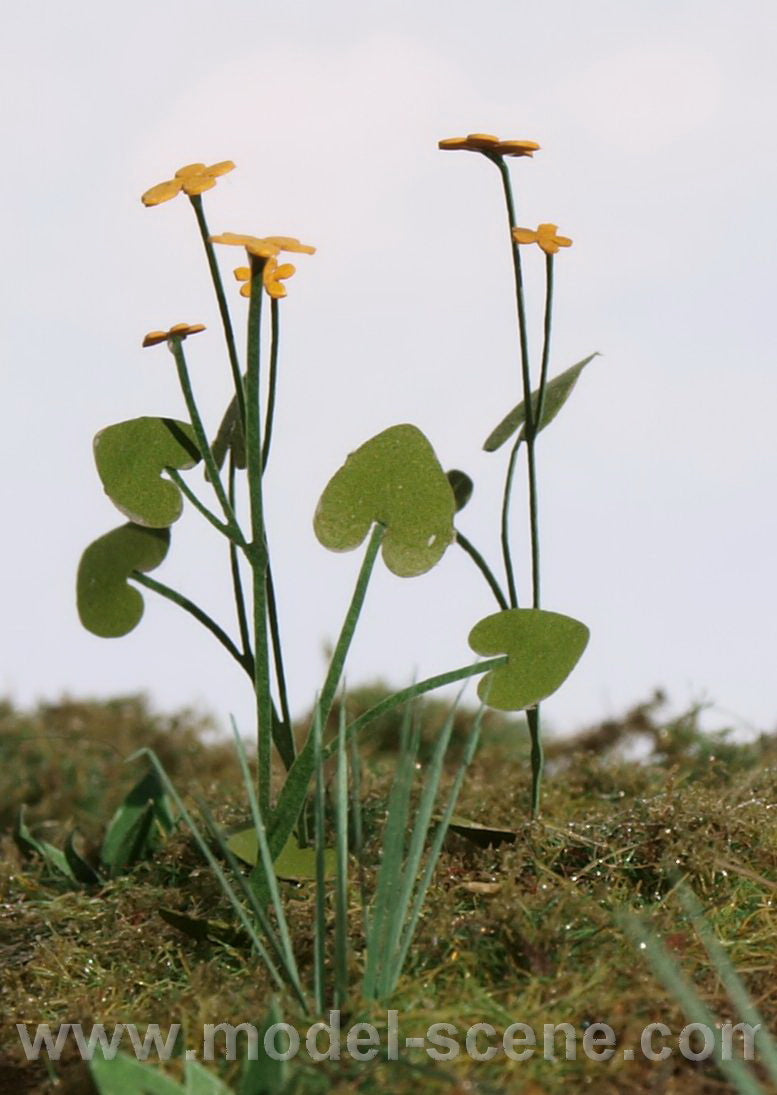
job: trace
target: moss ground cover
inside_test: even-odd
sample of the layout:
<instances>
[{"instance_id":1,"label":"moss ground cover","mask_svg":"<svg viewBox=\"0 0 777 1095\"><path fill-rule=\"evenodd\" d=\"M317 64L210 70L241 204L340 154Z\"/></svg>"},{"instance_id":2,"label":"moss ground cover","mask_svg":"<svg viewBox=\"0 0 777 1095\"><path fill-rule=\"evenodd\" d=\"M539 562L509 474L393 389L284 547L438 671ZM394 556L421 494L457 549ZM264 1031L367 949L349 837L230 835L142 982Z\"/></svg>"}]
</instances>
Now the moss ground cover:
<instances>
[{"instance_id":1,"label":"moss ground cover","mask_svg":"<svg viewBox=\"0 0 777 1095\"><path fill-rule=\"evenodd\" d=\"M777 1024L777 918L777 737L736 745L725 733L701 734L697 710L670 720L656 697L620 718L582 732L570 741L549 739L542 816L524 823L532 787L525 733L492 712L457 812L503 833L485 848L454 831L449 836L393 1006L400 1013L403 1032L420 1033L435 1022L453 1023L461 1032L474 1022L490 1023L499 1031L517 1020L541 1030L544 1023L610 1023L622 1044L636 1045L644 1025L659 1019L678 1033L687 1020L617 922L624 910L645 915L719 1021L736 1020L714 969L676 894L678 880L687 879L770 1028ZM90 1092L92 1084L73 1049L49 1064L25 1061L14 1023L179 1023L189 1033L210 1022L263 1022L273 991L185 828L179 828L154 858L100 887L75 887L15 846L11 832L21 804L34 834L60 847L76 825L85 857L98 845L105 823L139 773L122 759L148 743L160 754L180 788L201 793L224 829L246 823L246 805L234 750L215 737L207 720L188 712L162 717L136 697L102 703L70 701L21 712L6 704L0 711L0 955L3 1028L0 1034L0 1092ZM491 1061L434 1063L419 1050L399 1061L294 1063L302 1091L608 1092L718 1092L731 1090L711 1062L694 1063L675 1053L663 1062L589 1059L511 1062L501 1054ZM375 728L363 769L364 883L374 886L396 737L396 713ZM313 891L307 883L283 883L290 926L303 976L312 966ZM386 1010L354 998L348 1021L369 1020L385 1030ZM423 713L426 740L431 741L445 709L429 701ZM352 718L382 695L378 684L351 697ZM288 998L281 1001L285 1021L307 1027ZM230 1083L238 1075L238 1063L213 1065ZM185 933L173 924L175 912L197 923ZM355 925L360 897L355 884L349 894ZM458 713L462 737L473 713ZM361 963L358 933L349 961ZM510 780L499 778L509 760Z\"/></svg>"}]
</instances>

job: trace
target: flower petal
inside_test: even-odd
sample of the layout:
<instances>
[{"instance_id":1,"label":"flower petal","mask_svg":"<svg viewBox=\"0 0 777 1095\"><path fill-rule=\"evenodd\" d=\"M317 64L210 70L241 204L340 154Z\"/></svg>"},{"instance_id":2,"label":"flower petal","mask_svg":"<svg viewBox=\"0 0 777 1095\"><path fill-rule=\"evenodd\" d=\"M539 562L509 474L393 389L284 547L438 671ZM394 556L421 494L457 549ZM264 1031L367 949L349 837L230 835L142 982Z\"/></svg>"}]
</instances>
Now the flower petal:
<instances>
[{"instance_id":1,"label":"flower petal","mask_svg":"<svg viewBox=\"0 0 777 1095\"><path fill-rule=\"evenodd\" d=\"M313 254L316 252L316 248L312 246L303 244L297 239L292 237L278 236L265 237L265 242L275 247L279 250L300 253Z\"/></svg>"},{"instance_id":2,"label":"flower petal","mask_svg":"<svg viewBox=\"0 0 777 1095\"><path fill-rule=\"evenodd\" d=\"M192 164L186 165L178 169L175 174L175 177L181 179L188 178L205 174L207 170L205 163L194 163Z\"/></svg>"},{"instance_id":3,"label":"flower petal","mask_svg":"<svg viewBox=\"0 0 777 1095\"><path fill-rule=\"evenodd\" d=\"M216 179L203 174L203 176L193 176L184 180L182 187L185 193L190 196L196 196L216 186Z\"/></svg>"},{"instance_id":4,"label":"flower petal","mask_svg":"<svg viewBox=\"0 0 777 1095\"><path fill-rule=\"evenodd\" d=\"M540 145L535 142L527 140L507 140L499 142L499 150L501 154L509 156L533 156L534 151L540 150Z\"/></svg>"},{"instance_id":5,"label":"flower petal","mask_svg":"<svg viewBox=\"0 0 777 1095\"><path fill-rule=\"evenodd\" d=\"M242 266L234 269L233 274L236 280L240 282L245 282L250 280L251 273L250 272L250 268L246 266Z\"/></svg>"},{"instance_id":6,"label":"flower petal","mask_svg":"<svg viewBox=\"0 0 777 1095\"><path fill-rule=\"evenodd\" d=\"M235 164L230 160L229 160L216 163L207 168L207 173L213 177L219 177L235 169Z\"/></svg>"},{"instance_id":7,"label":"flower petal","mask_svg":"<svg viewBox=\"0 0 777 1095\"><path fill-rule=\"evenodd\" d=\"M156 205L176 197L181 190L182 184L180 180L176 179L168 180L156 185L148 190L142 195L141 200L144 205L148 207Z\"/></svg>"},{"instance_id":8,"label":"flower petal","mask_svg":"<svg viewBox=\"0 0 777 1095\"><path fill-rule=\"evenodd\" d=\"M163 331L153 331L146 334L142 342L142 347L149 347L166 341L168 336L167 332Z\"/></svg>"},{"instance_id":9,"label":"flower petal","mask_svg":"<svg viewBox=\"0 0 777 1095\"><path fill-rule=\"evenodd\" d=\"M517 227L512 230L513 239L520 244L528 244L538 242L538 232L521 227Z\"/></svg>"}]
</instances>

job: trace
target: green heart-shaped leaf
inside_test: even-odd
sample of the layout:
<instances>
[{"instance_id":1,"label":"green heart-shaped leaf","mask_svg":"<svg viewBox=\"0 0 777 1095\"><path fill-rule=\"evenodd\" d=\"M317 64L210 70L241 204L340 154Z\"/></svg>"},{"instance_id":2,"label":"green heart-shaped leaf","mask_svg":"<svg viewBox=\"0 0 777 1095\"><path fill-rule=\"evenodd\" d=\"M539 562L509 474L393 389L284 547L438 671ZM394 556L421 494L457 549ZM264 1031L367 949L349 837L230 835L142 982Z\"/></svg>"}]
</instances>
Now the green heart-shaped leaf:
<instances>
[{"instance_id":1,"label":"green heart-shaped leaf","mask_svg":"<svg viewBox=\"0 0 777 1095\"><path fill-rule=\"evenodd\" d=\"M460 512L468 503L472 495L474 486L472 479L464 472L458 469L451 469L446 474L454 495L456 512Z\"/></svg>"},{"instance_id":2,"label":"green heart-shaped leaf","mask_svg":"<svg viewBox=\"0 0 777 1095\"><path fill-rule=\"evenodd\" d=\"M169 529L146 528L136 524L128 523L102 536L87 547L80 560L77 577L77 603L80 620L87 630L101 637L119 637L131 632L141 619L144 609L143 599L139 591L128 584L127 580L133 570L148 572L159 566L167 554L170 538Z\"/></svg>"},{"instance_id":3,"label":"green heart-shaped leaf","mask_svg":"<svg viewBox=\"0 0 777 1095\"><path fill-rule=\"evenodd\" d=\"M190 424L171 419L145 416L106 427L94 437L94 454L98 472L106 492L118 509L134 523L151 528L167 528L180 517L183 506L181 492L175 484L160 476L165 468L186 469L193 467L201 459Z\"/></svg>"},{"instance_id":4,"label":"green heart-shaped leaf","mask_svg":"<svg viewBox=\"0 0 777 1095\"><path fill-rule=\"evenodd\" d=\"M315 849L311 847L301 848L292 835L284 846L274 863L275 873L280 878L292 881L315 879L316 875ZM260 862L258 841L255 829L252 827L234 832L227 840L227 846L235 856L252 866ZM324 849L325 878L333 878L336 872L336 854L334 849Z\"/></svg>"},{"instance_id":5,"label":"green heart-shaped leaf","mask_svg":"<svg viewBox=\"0 0 777 1095\"><path fill-rule=\"evenodd\" d=\"M391 427L374 437L348 456L344 464L329 482L319 501L314 520L315 534L323 546L335 551L350 551L362 543L374 522L379 522L387 528L382 547L384 562L393 573L405 577L421 574L435 566L454 537L453 520L455 505L453 491L428 439L415 426L404 424Z\"/></svg>"},{"instance_id":6,"label":"green heart-shaped leaf","mask_svg":"<svg viewBox=\"0 0 777 1095\"><path fill-rule=\"evenodd\" d=\"M478 696L488 706L501 710L522 710L534 706L559 688L580 659L589 639L589 630L585 625L571 617L538 609L516 609L498 612L485 618L473 627L468 638L469 645L478 654L492 656L504 653L508 655L508 663L486 673L478 684Z\"/></svg>"},{"instance_id":7,"label":"green heart-shaped leaf","mask_svg":"<svg viewBox=\"0 0 777 1095\"><path fill-rule=\"evenodd\" d=\"M546 384L543 406L542 420L537 425L536 434L545 428L556 416L570 395L583 369L599 353L594 353L555 377ZM490 434L483 446L485 451L494 452L511 437L525 422L525 402L521 401L517 406L512 409ZM535 414L538 408L539 390L532 393L532 408ZM520 441L525 438L525 428L520 433Z\"/></svg>"}]
</instances>

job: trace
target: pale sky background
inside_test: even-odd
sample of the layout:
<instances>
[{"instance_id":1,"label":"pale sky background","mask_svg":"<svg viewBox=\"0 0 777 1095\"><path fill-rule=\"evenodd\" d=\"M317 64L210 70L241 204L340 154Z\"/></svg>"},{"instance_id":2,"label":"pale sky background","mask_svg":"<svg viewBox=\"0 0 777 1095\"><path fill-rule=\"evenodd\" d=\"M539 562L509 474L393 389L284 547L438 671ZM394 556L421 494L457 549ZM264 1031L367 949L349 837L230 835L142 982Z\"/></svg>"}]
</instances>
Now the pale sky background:
<instances>
[{"instance_id":1,"label":"pale sky background","mask_svg":"<svg viewBox=\"0 0 777 1095\"><path fill-rule=\"evenodd\" d=\"M437 152L437 139L479 130L542 143L535 160L513 161L521 224L555 221L575 245L558 257L553 373L598 350L569 404L539 444L545 606L585 620L593 638L573 677L545 707L547 722L564 731L617 712L663 686L677 707L704 697L718 705L711 719L771 730L777 722L777 603L775 491L777 382L773 330L777 276L777 8L773 2L619 0L354 2L139 0L130 5L46 0L4 8L0 78L6 168L2 175L3 611L0 690L18 702L145 691L162 710L192 704L251 729L248 682L208 634L149 593L142 625L126 639L101 641L82 630L75 611L74 578L82 548L123 520L102 492L90 450L98 428L139 414L184 416L168 352L139 347L144 332L185 320L210 327L188 345L190 366L210 430L219 422L230 384L215 304L188 200L143 209L139 194L189 161L233 159L239 167L204 198L212 231L297 235L319 251L300 261L283 308L283 362L268 504L293 709L307 709L323 676L323 645L337 635L362 556L328 554L314 539L310 522L318 495L348 452L389 424L411 421L427 432L443 464L468 470L477 490L459 525L498 566L498 508L506 454L484 455L481 441L519 396L511 272L497 172L479 155ZM351 684L382 675L397 685L471 661L467 631L496 605L471 563L454 547L430 575L403 581L379 567L347 670ZM234 625L223 542L191 514L174 527L171 554L156 574ZM239 256L229 251L222 264L239 329L246 310L229 273ZM542 281L528 276L529 314L539 317ZM517 523L524 514L523 475L513 509ZM543 256L532 248L525 266L540 274Z\"/></svg>"}]
</instances>

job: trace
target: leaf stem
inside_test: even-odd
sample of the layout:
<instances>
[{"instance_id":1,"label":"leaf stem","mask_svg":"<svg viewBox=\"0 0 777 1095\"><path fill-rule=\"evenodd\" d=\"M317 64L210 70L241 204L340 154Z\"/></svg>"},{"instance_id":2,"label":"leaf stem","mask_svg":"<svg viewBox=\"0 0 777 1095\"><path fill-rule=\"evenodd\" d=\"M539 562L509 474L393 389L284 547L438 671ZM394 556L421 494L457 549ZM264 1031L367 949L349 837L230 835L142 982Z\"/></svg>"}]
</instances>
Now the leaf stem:
<instances>
[{"instance_id":1,"label":"leaf stem","mask_svg":"<svg viewBox=\"0 0 777 1095\"><path fill-rule=\"evenodd\" d=\"M251 656L252 662L251 642L245 600L238 556L235 544L230 542L229 549L230 565L239 630L244 653ZM233 455L230 451L228 470L228 495L231 507L235 510L235 475L236 469Z\"/></svg>"},{"instance_id":2,"label":"leaf stem","mask_svg":"<svg viewBox=\"0 0 777 1095\"><path fill-rule=\"evenodd\" d=\"M241 652L237 646L222 628L203 610L188 598L172 588L137 570L133 570L129 577L134 581L182 608L206 628L221 644L249 675L253 676L253 660L248 652Z\"/></svg>"},{"instance_id":3,"label":"leaf stem","mask_svg":"<svg viewBox=\"0 0 777 1095\"><path fill-rule=\"evenodd\" d=\"M481 572L492 591L501 609L508 609L508 604L500 587L493 573L484 558L467 537L457 529L455 533L456 541L459 545L472 560Z\"/></svg>"},{"instance_id":4,"label":"leaf stem","mask_svg":"<svg viewBox=\"0 0 777 1095\"><path fill-rule=\"evenodd\" d=\"M271 442L275 407L277 383L277 371L279 351L280 334L279 301L271 296L271 330L270 353L268 383L268 394L262 452L262 472L264 473L268 461Z\"/></svg>"},{"instance_id":5,"label":"leaf stem","mask_svg":"<svg viewBox=\"0 0 777 1095\"><path fill-rule=\"evenodd\" d=\"M250 255L252 269L247 338L246 411L246 449L251 527L249 554L253 580L253 618L255 665L254 681L257 718L257 747L259 803L263 816L270 817L271 754L272 742L272 709L267 619L268 615L267 588L268 555L264 519L262 480L262 435L260 397L260 359L261 311L264 289L262 275L264 260Z\"/></svg>"},{"instance_id":6,"label":"leaf stem","mask_svg":"<svg viewBox=\"0 0 777 1095\"><path fill-rule=\"evenodd\" d=\"M231 319L220 273L213 246L210 240L210 234L205 217L201 195L191 195L190 199L197 221L205 251L221 317L227 349L240 416L241 425L245 428L245 395Z\"/></svg>"}]
</instances>

